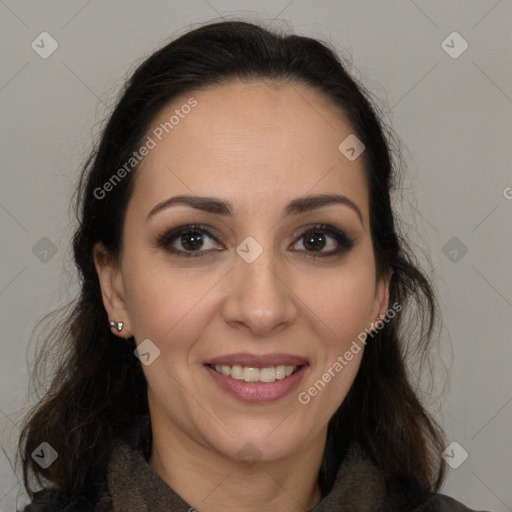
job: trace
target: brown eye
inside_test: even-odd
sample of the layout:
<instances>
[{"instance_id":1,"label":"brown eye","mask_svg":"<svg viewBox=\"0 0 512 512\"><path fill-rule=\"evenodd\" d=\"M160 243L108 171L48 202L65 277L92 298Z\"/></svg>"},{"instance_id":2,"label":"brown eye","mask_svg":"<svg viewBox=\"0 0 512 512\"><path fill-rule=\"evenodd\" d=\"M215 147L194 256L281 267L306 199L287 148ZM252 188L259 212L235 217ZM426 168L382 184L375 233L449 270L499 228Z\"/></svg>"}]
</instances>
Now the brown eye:
<instances>
[{"instance_id":1,"label":"brown eye","mask_svg":"<svg viewBox=\"0 0 512 512\"><path fill-rule=\"evenodd\" d=\"M351 249L354 245L355 241L342 232L332 226L322 224L308 229L300 235L299 240L302 240L302 244L308 256L315 257L326 257L341 254ZM297 241L294 245L299 243Z\"/></svg>"},{"instance_id":2,"label":"brown eye","mask_svg":"<svg viewBox=\"0 0 512 512\"><path fill-rule=\"evenodd\" d=\"M218 250L219 242L207 228L200 225L185 225L172 230L159 237L157 245L163 248L170 253L186 257L199 257L204 256L213 250Z\"/></svg>"},{"instance_id":3,"label":"brown eye","mask_svg":"<svg viewBox=\"0 0 512 512\"><path fill-rule=\"evenodd\" d=\"M180 242L183 247L187 250L193 250L200 249L204 243L202 234L199 232L194 232L190 231L185 233L181 235Z\"/></svg>"},{"instance_id":4,"label":"brown eye","mask_svg":"<svg viewBox=\"0 0 512 512\"><path fill-rule=\"evenodd\" d=\"M326 242L326 238L325 234L317 232L312 232L309 234L304 236L304 246L308 249L315 251L321 251L328 243L328 239Z\"/></svg>"},{"instance_id":5,"label":"brown eye","mask_svg":"<svg viewBox=\"0 0 512 512\"><path fill-rule=\"evenodd\" d=\"M170 253L178 256L189 257L199 257L206 256L213 251L223 250L224 248L218 241L207 226L193 224L181 226L163 234L158 239L157 246L163 248ZM335 256L346 252L354 246L355 242L344 233L332 226L322 224L308 229L303 232L294 246L299 244L299 240L302 241L303 250L299 246L298 250L314 258Z\"/></svg>"}]
</instances>

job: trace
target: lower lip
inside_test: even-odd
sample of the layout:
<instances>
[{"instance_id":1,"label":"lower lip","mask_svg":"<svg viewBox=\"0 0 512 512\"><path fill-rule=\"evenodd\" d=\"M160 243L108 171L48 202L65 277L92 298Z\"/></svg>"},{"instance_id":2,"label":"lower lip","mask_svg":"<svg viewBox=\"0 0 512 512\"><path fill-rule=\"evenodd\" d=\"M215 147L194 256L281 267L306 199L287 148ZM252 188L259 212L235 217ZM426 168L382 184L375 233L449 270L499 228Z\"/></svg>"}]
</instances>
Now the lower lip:
<instances>
[{"instance_id":1,"label":"lower lip","mask_svg":"<svg viewBox=\"0 0 512 512\"><path fill-rule=\"evenodd\" d=\"M293 391L297 387L305 372L308 364L302 366L293 374L282 379L267 383L261 382L246 382L243 380L238 380L218 372L207 365L204 366L208 372L220 388L238 400L249 403L269 403L274 402L284 397Z\"/></svg>"}]
</instances>

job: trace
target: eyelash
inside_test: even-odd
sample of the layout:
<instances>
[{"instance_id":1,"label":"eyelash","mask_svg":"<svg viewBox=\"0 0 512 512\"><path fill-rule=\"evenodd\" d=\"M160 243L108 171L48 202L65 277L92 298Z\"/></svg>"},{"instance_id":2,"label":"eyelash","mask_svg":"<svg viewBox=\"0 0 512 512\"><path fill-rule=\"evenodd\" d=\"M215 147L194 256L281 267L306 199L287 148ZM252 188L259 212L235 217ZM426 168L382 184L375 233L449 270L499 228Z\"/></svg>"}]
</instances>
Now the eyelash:
<instances>
[{"instance_id":1,"label":"eyelash","mask_svg":"<svg viewBox=\"0 0 512 512\"><path fill-rule=\"evenodd\" d=\"M184 251L171 247L172 242L180 236L189 233L198 233L205 234L216 242L220 243L207 226L200 224L190 224L181 226L164 233L157 237L157 247L162 248L171 253L180 257L205 257L212 250ZM309 234L327 234L333 238L338 242L338 248L327 253L322 252L306 251L309 255L303 257L320 258L331 257L339 255L348 251L354 246L355 240L349 237L343 232L329 225L323 224L319 224L312 227L309 227L299 234L297 240L302 238Z\"/></svg>"}]
</instances>

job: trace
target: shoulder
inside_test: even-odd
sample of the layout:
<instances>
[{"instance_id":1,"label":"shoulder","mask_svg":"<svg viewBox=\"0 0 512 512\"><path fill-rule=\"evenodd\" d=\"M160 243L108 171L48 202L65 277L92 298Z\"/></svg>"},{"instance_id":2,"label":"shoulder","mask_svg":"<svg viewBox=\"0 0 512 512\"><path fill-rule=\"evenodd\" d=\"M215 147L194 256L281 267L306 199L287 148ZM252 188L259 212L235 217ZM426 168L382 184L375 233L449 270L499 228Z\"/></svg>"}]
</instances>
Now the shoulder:
<instances>
[{"instance_id":1,"label":"shoulder","mask_svg":"<svg viewBox=\"0 0 512 512\"><path fill-rule=\"evenodd\" d=\"M487 511L478 511L469 508L460 502L444 494L431 493L426 496L422 494L416 483L406 478L393 478L386 481L386 493L384 501L381 507L381 511L396 510L411 512L489 512Z\"/></svg>"},{"instance_id":2,"label":"shoulder","mask_svg":"<svg viewBox=\"0 0 512 512\"><path fill-rule=\"evenodd\" d=\"M458 501L448 496L441 494L431 494L422 505L414 509L412 512L488 512L486 511L477 511L467 507Z\"/></svg>"},{"instance_id":3,"label":"shoulder","mask_svg":"<svg viewBox=\"0 0 512 512\"><path fill-rule=\"evenodd\" d=\"M24 508L21 512L44 512L52 510L56 512L61 512L66 505L67 500L64 493L54 489L44 489L37 492L33 495L31 503Z\"/></svg>"},{"instance_id":4,"label":"shoulder","mask_svg":"<svg viewBox=\"0 0 512 512\"><path fill-rule=\"evenodd\" d=\"M21 512L109 512L112 510L111 506L110 495L103 493L99 494L100 488L93 490L85 491L78 495L72 496L65 492L53 489L45 489L35 493L30 504L25 507Z\"/></svg>"},{"instance_id":5,"label":"shoulder","mask_svg":"<svg viewBox=\"0 0 512 512\"><path fill-rule=\"evenodd\" d=\"M354 454L352 461L357 461L357 465L351 463L350 474L355 474L359 478L361 474L360 465L364 464L366 468L370 467L374 470L364 478L365 486L356 499L360 500L372 492L379 493L379 477L384 481L384 490L382 500L378 508L379 512L399 511L404 512L490 512L486 510L477 511L469 508L460 502L444 494L432 493L425 495L416 481L404 476L397 476L385 477L381 470L377 468L375 461L371 458L365 448L361 445L354 443L348 454ZM351 483L351 489L356 487Z\"/></svg>"}]
</instances>

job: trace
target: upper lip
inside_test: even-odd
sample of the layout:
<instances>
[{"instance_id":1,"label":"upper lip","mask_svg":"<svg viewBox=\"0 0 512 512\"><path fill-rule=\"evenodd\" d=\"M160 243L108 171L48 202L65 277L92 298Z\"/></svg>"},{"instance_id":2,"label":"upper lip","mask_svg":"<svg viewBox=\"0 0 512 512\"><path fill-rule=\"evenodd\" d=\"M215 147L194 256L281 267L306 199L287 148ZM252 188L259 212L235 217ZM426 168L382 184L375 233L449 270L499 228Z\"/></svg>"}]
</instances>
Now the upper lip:
<instances>
[{"instance_id":1,"label":"upper lip","mask_svg":"<svg viewBox=\"0 0 512 512\"><path fill-rule=\"evenodd\" d=\"M308 363L307 359L295 355L280 353L275 353L263 355L257 355L246 353L239 353L237 354L231 354L223 355L207 360L204 364L233 366L238 365L248 367L262 368L266 367L282 365L291 366L300 366Z\"/></svg>"}]
</instances>

